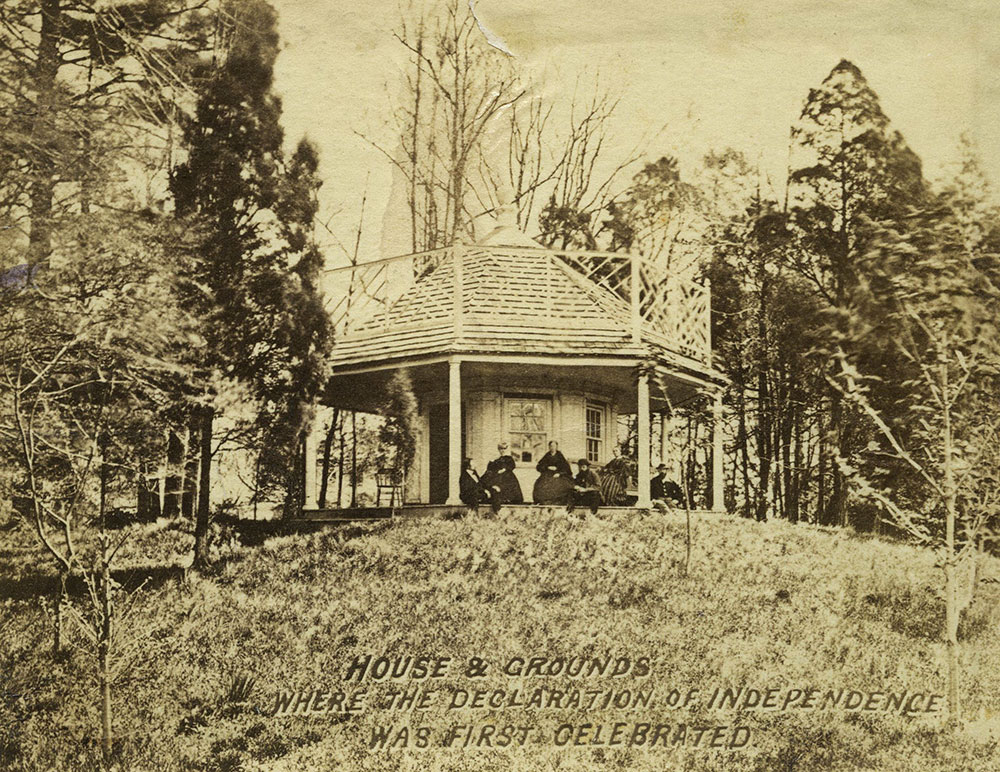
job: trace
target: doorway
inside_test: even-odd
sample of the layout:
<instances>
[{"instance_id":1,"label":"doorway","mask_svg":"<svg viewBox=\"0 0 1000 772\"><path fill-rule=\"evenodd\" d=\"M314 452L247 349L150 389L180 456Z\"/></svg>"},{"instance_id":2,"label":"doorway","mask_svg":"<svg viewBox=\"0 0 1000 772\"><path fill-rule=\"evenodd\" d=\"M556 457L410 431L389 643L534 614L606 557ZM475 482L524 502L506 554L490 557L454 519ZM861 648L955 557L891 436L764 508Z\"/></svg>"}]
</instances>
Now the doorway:
<instances>
[{"instance_id":1,"label":"doorway","mask_svg":"<svg viewBox=\"0 0 1000 772\"><path fill-rule=\"evenodd\" d=\"M446 403L430 404L428 417L429 487L429 504L445 504L448 498L449 484L449 405ZM466 411L463 403L461 412L462 430L462 453L464 458L466 442Z\"/></svg>"}]
</instances>

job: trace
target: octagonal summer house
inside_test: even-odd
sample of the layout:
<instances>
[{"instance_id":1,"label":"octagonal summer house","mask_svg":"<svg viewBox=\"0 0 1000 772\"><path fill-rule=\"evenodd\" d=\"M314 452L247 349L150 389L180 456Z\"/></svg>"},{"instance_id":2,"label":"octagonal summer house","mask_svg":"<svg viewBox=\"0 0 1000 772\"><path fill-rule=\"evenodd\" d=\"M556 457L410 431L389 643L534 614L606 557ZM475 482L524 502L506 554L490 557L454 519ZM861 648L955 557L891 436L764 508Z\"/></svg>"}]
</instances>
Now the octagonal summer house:
<instances>
[{"instance_id":1,"label":"octagonal summer house","mask_svg":"<svg viewBox=\"0 0 1000 772\"><path fill-rule=\"evenodd\" d=\"M537 462L553 438L569 460L586 457L598 467L611 458L618 413L637 413L638 439L637 507L649 507L651 415L705 393L714 394L714 410L719 411L722 378L711 366L710 287L678 276L665 276L637 255L545 249L522 233L504 212L497 227L476 245L460 245L330 270L330 282L341 301L331 310L336 339L333 370L323 402L348 410L378 413L389 377L406 367L419 405L417 452L404 486L406 504L458 505L461 459L468 456L482 472L500 440L508 441L522 490L530 498ZM713 439L713 508L722 509L722 439L717 431ZM306 509L315 509L315 446L307 441Z\"/></svg>"}]
</instances>

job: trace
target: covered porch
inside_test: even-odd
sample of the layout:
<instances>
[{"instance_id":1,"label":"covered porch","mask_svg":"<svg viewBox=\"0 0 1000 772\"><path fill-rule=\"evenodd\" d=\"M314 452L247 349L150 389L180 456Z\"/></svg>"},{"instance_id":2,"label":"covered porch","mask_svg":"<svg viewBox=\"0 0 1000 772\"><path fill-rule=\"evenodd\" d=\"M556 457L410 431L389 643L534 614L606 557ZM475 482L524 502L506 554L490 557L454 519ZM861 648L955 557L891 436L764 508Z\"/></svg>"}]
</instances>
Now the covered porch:
<instances>
[{"instance_id":1,"label":"covered porch","mask_svg":"<svg viewBox=\"0 0 1000 772\"><path fill-rule=\"evenodd\" d=\"M672 408L713 393L713 410L721 410L719 385L699 374L649 361L635 353L616 356L561 356L466 353L352 367L336 374L330 385L329 400L345 410L378 413L390 378L402 368L407 371L418 405L415 458L401 487L401 504L405 507L421 505L460 506L458 479L463 458L469 458L480 473L495 456L498 442L507 442L516 463L515 473L526 500L530 502L536 463L553 439L571 462L584 457L598 470L614 456L619 415L634 415L636 433L634 506L649 507L654 422L660 423L660 461L667 458L665 426ZM722 435L715 431L712 458L712 505L722 501ZM307 444L306 511L316 510L316 443L311 437Z\"/></svg>"}]
</instances>

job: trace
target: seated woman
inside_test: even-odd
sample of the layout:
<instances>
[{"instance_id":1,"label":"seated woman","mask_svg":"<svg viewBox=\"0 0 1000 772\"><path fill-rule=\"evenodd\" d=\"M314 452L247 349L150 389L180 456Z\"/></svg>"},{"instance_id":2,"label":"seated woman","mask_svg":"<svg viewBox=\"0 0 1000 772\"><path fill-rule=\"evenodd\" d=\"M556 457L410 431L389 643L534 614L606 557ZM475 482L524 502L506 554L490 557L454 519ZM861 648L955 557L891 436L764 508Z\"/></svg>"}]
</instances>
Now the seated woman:
<instances>
[{"instance_id":1,"label":"seated woman","mask_svg":"<svg viewBox=\"0 0 1000 772\"><path fill-rule=\"evenodd\" d=\"M516 462L509 453L509 446L505 441L498 445L498 457L490 462L482 479L482 484L493 491L491 502L495 511L503 504L523 504L523 496L519 483L515 474Z\"/></svg>"},{"instance_id":2,"label":"seated woman","mask_svg":"<svg viewBox=\"0 0 1000 772\"><path fill-rule=\"evenodd\" d=\"M604 465L601 475L601 491L603 503L610 506L623 506L627 500L626 490L630 479L635 474L635 465L631 460L622 456L619 448L616 445L613 449L613 458Z\"/></svg>"},{"instance_id":3,"label":"seated woman","mask_svg":"<svg viewBox=\"0 0 1000 772\"><path fill-rule=\"evenodd\" d=\"M567 504L573 489L572 472L570 465L558 448L558 442L550 441L548 447L548 452L542 456L535 468L540 474L533 487L533 501L538 504Z\"/></svg>"}]
</instances>

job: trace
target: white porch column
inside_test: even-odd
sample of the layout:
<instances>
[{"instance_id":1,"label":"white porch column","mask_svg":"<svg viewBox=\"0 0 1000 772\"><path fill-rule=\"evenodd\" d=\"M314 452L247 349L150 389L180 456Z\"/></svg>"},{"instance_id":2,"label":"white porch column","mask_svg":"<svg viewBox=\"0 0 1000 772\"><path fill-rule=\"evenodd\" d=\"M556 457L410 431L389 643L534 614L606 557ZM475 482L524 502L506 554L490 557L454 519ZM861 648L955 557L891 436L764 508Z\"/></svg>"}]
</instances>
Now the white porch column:
<instances>
[{"instance_id":1,"label":"white porch column","mask_svg":"<svg viewBox=\"0 0 1000 772\"><path fill-rule=\"evenodd\" d=\"M459 481L461 471L462 451L461 445L462 435L461 396L461 361L457 358L452 358L449 362L449 377L448 474L448 494L447 505L461 505Z\"/></svg>"},{"instance_id":2,"label":"white porch column","mask_svg":"<svg viewBox=\"0 0 1000 772\"><path fill-rule=\"evenodd\" d=\"M304 478L304 509L314 509L318 508L317 491L317 443L313 432L310 427L306 432L304 440L305 467Z\"/></svg>"},{"instance_id":3,"label":"white porch column","mask_svg":"<svg viewBox=\"0 0 1000 772\"><path fill-rule=\"evenodd\" d=\"M718 390L714 396L712 409L713 417L713 434L712 481L713 499L712 506L714 512L725 512L724 491L724 449L722 429L723 418L722 391Z\"/></svg>"},{"instance_id":4,"label":"white porch column","mask_svg":"<svg viewBox=\"0 0 1000 772\"><path fill-rule=\"evenodd\" d=\"M660 464L668 464L668 457L670 453L669 438L669 418L667 412L660 413Z\"/></svg>"},{"instance_id":5,"label":"white porch column","mask_svg":"<svg viewBox=\"0 0 1000 772\"><path fill-rule=\"evenodd\" d=\"M650 399L648 375L641 373L638 378L637 399L637 423L638 435L637 462L638 466L637 475L638 493L637 506L647 508L651 506L650 493Z\"/></svg>"}]
</instances>

